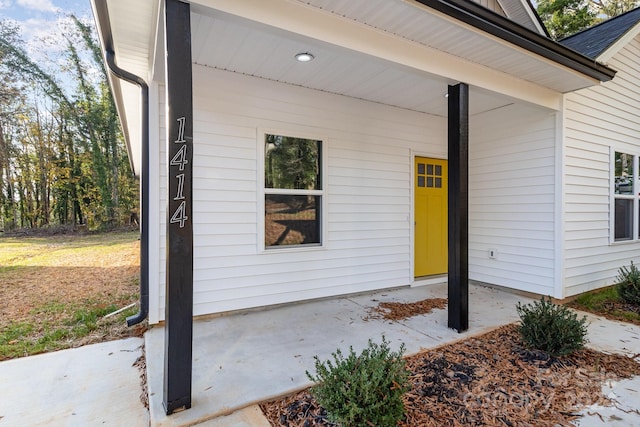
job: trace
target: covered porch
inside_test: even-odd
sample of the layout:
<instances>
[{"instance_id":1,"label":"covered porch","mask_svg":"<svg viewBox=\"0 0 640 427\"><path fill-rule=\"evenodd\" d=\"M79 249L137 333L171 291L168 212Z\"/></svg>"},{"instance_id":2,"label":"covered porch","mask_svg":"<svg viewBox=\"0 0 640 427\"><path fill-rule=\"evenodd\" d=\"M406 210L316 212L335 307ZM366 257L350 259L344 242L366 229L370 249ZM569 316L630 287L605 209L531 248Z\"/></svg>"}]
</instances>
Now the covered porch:
<instances>
[{"instance_id":1,"label":"covered porch","mask_svg":"<svg viewBox=\"0 0 640 427\"><path fill-rule=\"evenodd\" d=\"M146 333L145 340L150 418L152 426L189 426L234 413L262 401L293 392L311 385L304 372L314 370L314 355L325 361L339 348L345 353L351 345L357 353L366 346L369 339L379 343L384 334L394 351L404 342L407 355L460 340L518 320L516 306L518 302L529 303L533 298L475 284L470 285L469 314L473 320L468 331L459 333L447 327L447 310L443 309L397 321L392 321L377 317L371 311L381 302L389 301L407 303L430 298L447 298L447 283L425 286L395 289L288 305L265 310L249 311L194 321L192 409L166 416L162 402L162 389L164 341L164 326L156 326Z\"/></svg>"},{"instance_id":2,"label":"covered porch","mask_svg":"<svg viewBox=\"0 0 640 427\"><path fill-rule=\"evenodd\" d=\"M561 233L561 148L562 94L612 78L613 71L471 2L454 0L302 1L263 0L242 2L219 0L139 2L93 0L105 56L149 83L150 112L142 114L138 88L111 75L111 82L136 172L142 176L143 225L142 284L146 282L150 324L165 322L165 412L191 408L189 373L198 378L204 353L198 354L199 326L191 330L192 317L415 284L417 243L414 184L420 178L413 168L414 158L423 157L449 161L448 226L439 227L448 256L449 326L463 331L470 316L478 327L483 321L467 298L468 278L542 294L562 295L562 266L557 255ZM314 215L319 236L314 247L272 248L265 241L264 136L265 130L320 141L325 158L322 181L327 187L313 190L323 203ZM217 405L229 391L220 385L207 385L222 390ZM155 369L149 380L158 382L162 375ZM221 354L206 357L221 366ZM307 63L295 61L299 54L307 54ZM193 371L190 348L194 344ZM148 117L151 126L141 126Z\"/></svg>"}]
</instances>

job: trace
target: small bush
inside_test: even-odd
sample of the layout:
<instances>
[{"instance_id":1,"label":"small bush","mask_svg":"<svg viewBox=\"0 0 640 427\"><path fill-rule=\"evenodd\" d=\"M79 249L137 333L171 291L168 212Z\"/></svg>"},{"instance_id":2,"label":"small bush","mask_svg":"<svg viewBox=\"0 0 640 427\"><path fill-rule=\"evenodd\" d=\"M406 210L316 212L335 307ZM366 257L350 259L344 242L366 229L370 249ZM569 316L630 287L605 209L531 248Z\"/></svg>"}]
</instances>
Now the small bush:
<instances>
[{"instance_id":1,"label":"small bush","mask_svg":"<svg viewBox=\"0 0 640 427\"><path fill-rule=\"evenodd\" d=\"M540 301L522 306L519 302L516 309L521 320L519 331L523 340L527 346L547 353L554 356L561 356L583 348L586 342L587 328L587 320L585 316L581 319L573 312L564 306L552 303L550 296L547 301L543 296Z\"/></svg>"},{"instance_id":2,"label":"small bush","mask_svg":"<svg viewBox=\"0 0 640 427\"><path fill-rule=\"evenodd\" d=\"M349 355L345 358L339 349L333 355L333 361L321 362L316 355L315 360L316 376L306 372L309 379L317 383L310 391L318 402L327 412L329 419L345 427L395 426L404 417L404 407L401 396L408 390L408 376L402 356L405 348L403 343L398 352L391 352L388 341L383 337L380 345L369 340L368 347L364 349L360 355L355 354L351 346L349 350Z\"/></svg>"},{"instance_id":3,"label":"small bush","mask_svg":"<svg viewBox=\"0 0 640 427\"><path fill-rule=\"evenodd\" d=\"M630 267L624 266L619 269L617 279L618 283L616 286L619 297L626 303L636 305L640 305L640 270L631 262Z\"/></svg>"}]
</instances>

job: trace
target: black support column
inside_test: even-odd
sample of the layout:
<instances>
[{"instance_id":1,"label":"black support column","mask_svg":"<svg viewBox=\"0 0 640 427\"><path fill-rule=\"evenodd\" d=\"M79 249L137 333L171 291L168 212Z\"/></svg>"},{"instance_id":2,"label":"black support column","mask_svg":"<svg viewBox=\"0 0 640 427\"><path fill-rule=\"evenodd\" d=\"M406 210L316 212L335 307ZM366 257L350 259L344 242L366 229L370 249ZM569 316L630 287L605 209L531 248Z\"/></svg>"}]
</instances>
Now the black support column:
<instances>
[{"instance_id":1,"label":"black support column","mask_svg":"<svg viewBox=\"0 0 640 427\"><path fill-rule=\"evenodd\" d=\"M177 0L165 0L166 91L168 171L168 201L167 212L165 334L163 404L167 415L181 409L191 408L192 368L193 302L193 241L192 218L192 185L193 119L190 5Z\"/></svg>"},{"instance_id":2,"label":"black support column","mask_svg":"<svg viewBox=\"0 0 640 427\"><path fill-rule=\"evenodd\" d=\"M469 129L468 116L469 94L468 85L461 83L448 88L448 184L448 327L461 332L468 330L468 141Z\"/></svg>"}]
</instances>

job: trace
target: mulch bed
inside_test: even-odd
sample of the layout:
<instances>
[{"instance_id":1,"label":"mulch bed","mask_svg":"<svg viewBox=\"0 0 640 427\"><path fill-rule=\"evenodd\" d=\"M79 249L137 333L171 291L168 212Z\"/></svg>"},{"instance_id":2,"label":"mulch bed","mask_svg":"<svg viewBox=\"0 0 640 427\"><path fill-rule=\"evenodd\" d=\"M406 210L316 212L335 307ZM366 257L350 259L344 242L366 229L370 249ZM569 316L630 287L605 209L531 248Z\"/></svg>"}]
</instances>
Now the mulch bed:
<instances>
[{"instance_id":1,"label":"mulch bed","mask_svg":"<svg viewBox=\"0 0 640 427\"><path fill-rule=\"evenodd\" d=\"M640 375L639 354L633 358L586 349L564 357L550 357L544 353L526 349L521 342L516 325L507 325L484 335L423 352L407 358L407 368L410 372L411 390L404 395L405 419L399 426L571 426L581 408L594 404L606 405L610 403L602 393L602 385L608 380L615 380ZM273 426L307 427L320 426L335 426L327 421L326 412L314 399L307 389L296 394L262 404L261 408Z\"/></svg>"}]
</instances>

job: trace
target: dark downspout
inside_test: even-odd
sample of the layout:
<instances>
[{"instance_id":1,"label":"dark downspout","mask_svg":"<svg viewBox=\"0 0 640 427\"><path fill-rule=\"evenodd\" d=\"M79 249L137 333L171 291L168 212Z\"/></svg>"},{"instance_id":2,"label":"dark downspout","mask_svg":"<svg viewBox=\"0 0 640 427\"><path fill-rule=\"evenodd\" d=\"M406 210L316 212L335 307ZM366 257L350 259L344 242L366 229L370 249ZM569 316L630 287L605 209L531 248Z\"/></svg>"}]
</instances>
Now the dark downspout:
<instances>
[{"instance_id":1,"label":"dark downspout","mask_svg":"<svg viewBox=\"0 0 640 427\"><path fill-rule=\"evenodd\" d=\"M145 320L148 314L149 294L149 234L148 230L149 216L149 181L148 177L149 165L149 93L148 86L145 81L141 78L120 68L116 65L113 51L107 49L106 54L107 63L112 73L119 78L140 87L142 100L141 157L142 157L141 170L141 221L140 225L141 233L140 264L140 307L138 313L127 318L127 326L133 326Z\"/></svg>"}]
</instances>

